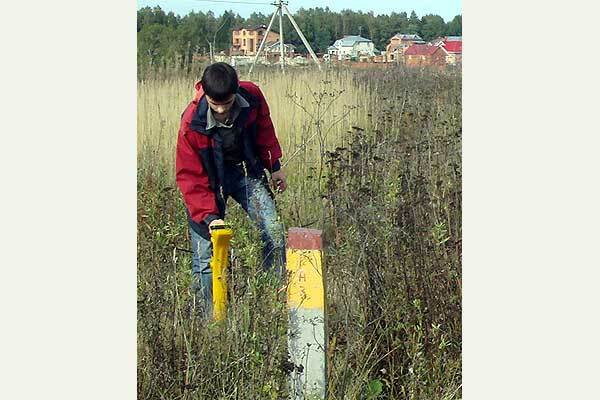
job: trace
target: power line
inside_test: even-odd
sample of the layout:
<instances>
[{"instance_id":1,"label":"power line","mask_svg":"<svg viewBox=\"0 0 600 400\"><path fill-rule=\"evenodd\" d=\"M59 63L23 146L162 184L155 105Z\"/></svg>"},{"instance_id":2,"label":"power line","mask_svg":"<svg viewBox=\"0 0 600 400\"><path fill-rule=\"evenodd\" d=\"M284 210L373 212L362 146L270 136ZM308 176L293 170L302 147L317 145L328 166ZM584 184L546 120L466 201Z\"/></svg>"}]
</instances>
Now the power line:
<instances>
[{"instance_id":1,"label":"power line","mask_svg":"<svg viewBox=\"0 0 600 400\"><path fill-rule=\"evenodd\" d=\"M196 1L200 1L216 3L227 3L240 4L259 5L272 5L272 3L254 2L243 1L223 0L194 0Z\"/></svg>"}]
</instances>

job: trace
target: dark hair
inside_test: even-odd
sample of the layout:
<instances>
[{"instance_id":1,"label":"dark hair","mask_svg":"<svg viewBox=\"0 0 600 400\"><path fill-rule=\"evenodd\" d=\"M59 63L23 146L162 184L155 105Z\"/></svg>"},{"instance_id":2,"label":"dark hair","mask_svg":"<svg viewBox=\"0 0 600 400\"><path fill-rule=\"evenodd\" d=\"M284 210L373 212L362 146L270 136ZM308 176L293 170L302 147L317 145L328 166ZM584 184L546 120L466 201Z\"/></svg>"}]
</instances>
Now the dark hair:
<instances>
[{"instance_id":1,"label":"dark hair","mask_svg":"<svg viewBox=\"0 0 600 400\"><path fill-rule=\"evenodd\" d=\"M237 93L239 83L237 74L234 68L228 64L223 62L217 62L206 67L202 76L201 83L205 94L217 101L227 100L232 94Z\"/></svg>"}]
</instances>

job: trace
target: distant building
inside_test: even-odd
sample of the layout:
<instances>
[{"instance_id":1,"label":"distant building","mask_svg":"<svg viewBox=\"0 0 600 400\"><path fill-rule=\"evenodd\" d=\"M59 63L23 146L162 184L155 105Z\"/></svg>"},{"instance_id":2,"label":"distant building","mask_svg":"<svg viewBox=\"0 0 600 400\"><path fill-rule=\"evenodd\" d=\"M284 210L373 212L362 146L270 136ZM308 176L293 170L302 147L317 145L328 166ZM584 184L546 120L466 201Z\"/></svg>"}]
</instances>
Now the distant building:
<instances>
[{"instance_id":1,"label":"distant building","mask_svg":"<svg viewBox=\"0 0 600 400\"><path fill-rule=\"evenodd\" d=\"M349 35L337 40L327 49L329 55L331 59L336 58L342 60L354 58L358 59L362 57L373 57L375 54L375 50L374 43L369 39L359 36Z\"/></svg>"},{"instance_id":2,"label":"distant building","mask_svg":"<svg viewBox=\"0 0 600 400\"><path fill-rule=\"evenodd\" d=\"M281 54L280 51L280 41L275 42L265 43L265 47L261 53L261 57L264 56L267 61L271 63L276 63L280 61ZM286 63L290 63L290 60L294 59L295 51L295 46L291 44L284 44L284 56L286 59Z\"/></svg>"},{"instance_id":3,"label":"distant building","mask_svg":"<svg viewBox=\"0 0 600 400\"><path fill-rule=\"evenodd\" d=\"M430 43L435 46L442 46L447 53L446 58L446 63L452 65L457 64L462 62L462 36L445 36L443 37L439 37L431 41Z\"/></svg>"},{"instance_id":4,"label":"distant building","mask_svg":"<svg viewBox=\"0 0 600 400\"><path fill-rule=\"evenodd\" d=\"M372 62L377 63L385 63L386 61L386 55L385 51L379 51L381 52L376 52L376 55L373 57Z\"/></svg>"},{"instance_id":5,"label":"distant building","mask_svg":"<svg viewBox=\"0 0 600 400\"><path fill-rule=\"evenodd\" d=\"M436 38L429 42L433 45L440 45L441 43L448 42L462 42L462 36L442 36Z\"/></svg>"},{"instance_id":6,"label":"distant building","mask_svg":"<svg viewBox=\"0 0 600 400\"><path fill-rule=\"evenodd\" d=\"M444 42L441 45L447 53L446 58L446 63L451 65L458 64L462 63L462 40L448 40Z\"/></svg>"},{"instance_id":7,"label":"distant building","mask_svg":"<svg viewBox=\"0 0 600 400\"><path fill-rule=\"evenodd\" d=\"M278 41L274 42L269 42L265 43L265 47L264 50L267 54L271 54L280 55L280 43L281 42ZM295 46L292 44L288 44L284 43L284 52L286 57L291 57L294 55L295 51Z\"/></svg>"},{"instance_id":8,"label":"distant building","mask_svg":"<svg viewBox=\"0 0 600 400\"><path fill-rule=\"evenodd\" d=\"M403 58L404 51L409 47L414 44L425 44L425 42L419 35L415 34L405 34L397 33L390 39L385 51L386 57L386 62L402 62Z\"/></svg>"},{"instance_id":9,"label":"distant building","mask_svg":"<svg viewBox=\"0 0 600 400\"><path fill-rule=\"evenodd\" d=\"M231 55L255 55L265 34L267 29L267 25L261 25L255 28L239 27L232 30L232 45L230 51ZM273 42L279 40L279 34L271 30L267 36L266 42Z\"/></svg>"},{"instance_id":10,"label":"distant building","mask_svg":"<svg viewBox=\"0 0 600 400\"><path fill-rule=\"evenodd\" d=\"M446 65L446 55L448 54L442 46L436 46L429 44L414 44L405 50L403 56L405 65L409 67L437 66L441 67Z\"/></svg>"}]
</instances>

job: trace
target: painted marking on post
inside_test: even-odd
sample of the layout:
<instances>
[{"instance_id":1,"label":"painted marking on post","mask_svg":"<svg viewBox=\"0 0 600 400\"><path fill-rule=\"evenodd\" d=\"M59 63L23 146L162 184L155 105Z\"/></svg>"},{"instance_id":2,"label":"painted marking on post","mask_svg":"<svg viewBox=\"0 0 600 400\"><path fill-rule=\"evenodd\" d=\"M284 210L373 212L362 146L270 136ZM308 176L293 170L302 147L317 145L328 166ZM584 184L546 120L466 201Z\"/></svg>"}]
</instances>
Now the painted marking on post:
<instances>
[{"instance_id":1,"label":"painted marking on post","mask_svg":"<svg viewBox=\"0 0 600 400\"><path fill-rule=\"evenodd\" d=\"M289 309L289 327L288 344L291 360L296 367L292 373L291 382L291 399L295 400L316 399L325 399L327 386L325 318L325 295L322 262L322 242L320 230L300 228L290 228L288 232L287 264L288 282L287 300Z\"/></svg>"}]
</instances>

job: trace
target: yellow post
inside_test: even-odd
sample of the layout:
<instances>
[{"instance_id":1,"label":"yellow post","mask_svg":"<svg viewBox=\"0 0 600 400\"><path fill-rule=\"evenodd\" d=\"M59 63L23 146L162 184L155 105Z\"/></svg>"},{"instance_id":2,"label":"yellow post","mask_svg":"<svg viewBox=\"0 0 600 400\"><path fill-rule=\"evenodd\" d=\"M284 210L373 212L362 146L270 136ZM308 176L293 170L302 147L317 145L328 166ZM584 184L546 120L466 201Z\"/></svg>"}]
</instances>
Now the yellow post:
<instances>
[{"instance_id":1,"label":"yellow post","mask_svg":"<svg viewBox=\"0 0 600 400\"><path fill-rule=\"evenodd\" d=\"M233 234L232 230L223 225L212 227L211 238L213 253L210 263L210 267L212 271L212 276L213 318L217 321L223 320L226 314L227 306L227 290L226 271L228 264L228 257L229 243Z\"/></svg>"}]
</instances>

